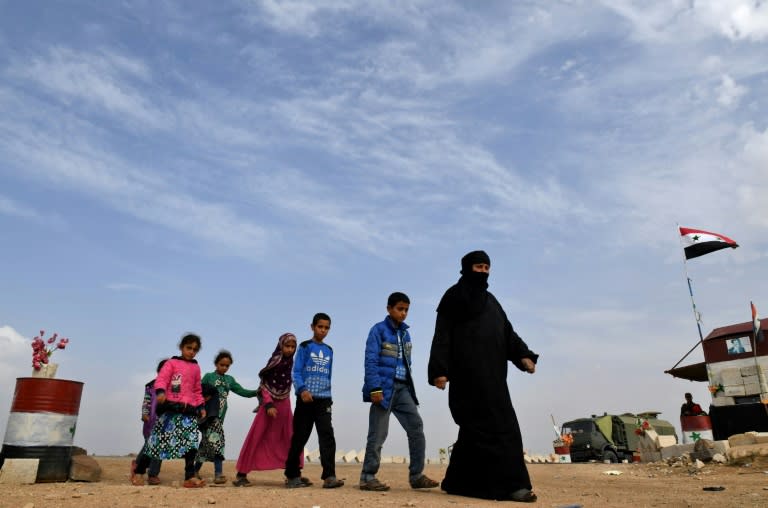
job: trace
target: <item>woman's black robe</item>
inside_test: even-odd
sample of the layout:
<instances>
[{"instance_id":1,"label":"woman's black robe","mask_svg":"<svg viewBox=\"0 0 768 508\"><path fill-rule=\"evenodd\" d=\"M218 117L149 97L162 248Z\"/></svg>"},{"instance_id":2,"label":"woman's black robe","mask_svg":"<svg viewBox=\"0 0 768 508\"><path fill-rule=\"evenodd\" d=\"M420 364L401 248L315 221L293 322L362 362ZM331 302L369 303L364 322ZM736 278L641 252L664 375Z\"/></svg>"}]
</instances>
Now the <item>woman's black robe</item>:
<instances>
[{"instance_id":1,"label":"woman's black robe","mask_svg":"<svg viewBox=\"0 0 768 508\"><path fill-rule=\"evenodd\" d=\"M485 292L487 296L482 308L472 316L456 316L449 305L439 307L428 369L429 383L434 385L434 378L446 376L449 382L449 406L453 419L459 427L459 434L451 453L449 465L441 485L442 489L451 494L498 500L509 499L510 494L519 489L532 489L524 457L521 434L507 385L507 362L510 361L521 370L525 370L521 362L524 357L536 362L538 357L514 331L501 306L491 293ZM446 296L457 287L455 286L447 291Z\"/></svg>"}]
</instances>

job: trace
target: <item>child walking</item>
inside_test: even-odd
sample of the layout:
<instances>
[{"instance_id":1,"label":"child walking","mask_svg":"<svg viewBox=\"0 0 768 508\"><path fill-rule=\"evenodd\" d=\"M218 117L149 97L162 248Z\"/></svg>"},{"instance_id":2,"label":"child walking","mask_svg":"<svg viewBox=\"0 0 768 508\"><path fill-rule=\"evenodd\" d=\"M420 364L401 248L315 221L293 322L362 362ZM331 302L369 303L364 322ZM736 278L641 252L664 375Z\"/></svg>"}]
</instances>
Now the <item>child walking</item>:
<instances>
[{"instance_id":1,"label":"child walking","mask_svg":"<svg viewBox=\"0 0 768 508\"><path fill-rule=\"evenodd\" d=\"M423 474L426 444L422 419L419 413L412 372L411 359L412 342L405 319L409 311L410 301L405 293L395 292L387 298L387 318L371 327L366 343L364 366L363 400L371 403L369 414L369 424L366 448L359 486L360 490L375 491L387 491L390 487L376 478L381 459L381 450L388 433L390 414L394 414L407 434L410 458L409 465L409 483L413 489L435 488L440 484Z\"/></svg>"},{"instance_id":2,"label":"child walking","mask_svg":"<svg viewBox=\"0 0 768 508\"><path fill-rule=\"evenodd\" d=\"M287 459L292 433L293 418L290 400L291 376L297 344L297 340L294 334L286 333L280 336L276 347L266 365L259 373L261 381L258 389L259 406L243 445L236 464L237 476L233 482L235 486L251 486L246 475L251 471L279 469L284 467ZM303 457L300 457L300 468L303 464Z\"/></svg>"},{"instance_id":3,"label":"child walking","mask_svg":"<svg viewBox=\"0 0 768 508\"><path fill-rule=\"evenodd\" d=\"M181 340L179 347L181 355L170 358L161 368L155 381L155 391L157 399L157 411L160 415L151 432L147 444L146 453L151 459L164 459L185 458L185 479L183 486L187 488L203 487L206 483L195 477L195 457L197 453L198 431L197 417L205 417L204 401L201 388L201 373L195 357L201 347L201 338L194 334L187 334Z\"/></svg>"},{"instance_id":4,"label":"child walking","mask_svg":"<svg viewBox=\"0 0 768 508\"><path fill-rule=\"evenodd\" d=\"M147 443L151 430L157 419L156 409L157 401L154 387L155 378L146 383L141 409L143 425L144 444L136 458L131 464L131 484L138 486L144 485L143 476L148 470L148 483L151 485L158 485L161 483L158 477L162 461L158 459L151 459L146 454ZM156 373L158 373L167 360L165 359L159 362L156 369Z\"/></svg>"},{"instance_id":5,"label":"child walking","mask_svg":"<svg viewBox=\"0 0 768 508\"><path fill-rule=\"evenodd\" d=\"M209 461L214 463L214 484L224 484L227 480L223 473L223 467L225 440L223 425L227 410L227 398L230 391L244 397L255 397L259 391L245 389L227 372L234 361L231 354L228 350L221 350L214 359L215 371L206 373L202 379L202 385L211 386L217 393L218 397L214 397L214 401L218 400L217 415L207 419L202 427L202 437L197 454L195 468L196 476L200 479L199 472L204 462Z\"/></svg>"},{"instance_id":6,"label":"child walking","mask_svg":"<svg viewBox=\"0 0 768 508\"><path fill-rule=\"evenodd\" d=\"M333 351L331 347L323 342L330 329L331 318L326 313L317 313L313 318L311 326L313 333L312 339L304 341L299 345L294 362L293 371L294 386L297 397L293 423L293 433L287 459L285 465L286 487L291 488L306 487L310 484L302 479L300 458L314 425L317 429L322 469L323 488L336 488L344 485L343 480L336 479L335 466L336 444L332 425L331 410L332 403L331 392L331 382Z\"/></svg>"}]
</instances>

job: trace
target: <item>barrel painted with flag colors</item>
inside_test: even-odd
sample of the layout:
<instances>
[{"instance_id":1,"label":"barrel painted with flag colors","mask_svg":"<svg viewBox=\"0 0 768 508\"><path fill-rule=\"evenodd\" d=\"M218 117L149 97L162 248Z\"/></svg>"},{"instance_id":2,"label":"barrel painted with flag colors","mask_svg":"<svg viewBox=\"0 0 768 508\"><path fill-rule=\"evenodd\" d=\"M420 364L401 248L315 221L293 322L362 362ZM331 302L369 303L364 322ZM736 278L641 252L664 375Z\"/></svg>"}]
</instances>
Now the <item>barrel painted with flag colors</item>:
<instances>
[{"instance_id":1,"label":"barrel painted with flag colors","mask_svg":"<svg viewBox=\"0 0 768 508\"><path fill-rule=\"evenodd\" d=\"M40 459L36 481L41 482L67 481L69 474L73 439L75 432L83 386L83 382L55 379L25 377L16 379L16 386L0 457L0 467L6 458L15 458Z\"/></svg>"},{"instance_id":2,"label":"barrel painted with flag colors","mask_svg":"<svg viewBox=\"0 0 768 508\"><path fill-rule=\"evenodd\" d=\"M701 416L681 416L682 442L683 444L694 443L700 439L714 440L711 421L709 416L703 415Z\"/></svg>"}]
</instances>

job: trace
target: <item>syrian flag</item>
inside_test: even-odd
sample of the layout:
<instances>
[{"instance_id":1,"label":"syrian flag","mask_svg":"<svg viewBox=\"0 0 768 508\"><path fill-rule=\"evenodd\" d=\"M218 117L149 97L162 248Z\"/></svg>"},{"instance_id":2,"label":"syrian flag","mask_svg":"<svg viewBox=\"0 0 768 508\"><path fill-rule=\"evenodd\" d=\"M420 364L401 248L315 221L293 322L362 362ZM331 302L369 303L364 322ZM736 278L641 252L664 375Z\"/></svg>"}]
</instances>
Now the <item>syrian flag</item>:
<instances>
[{"instance_id":1,"label":"syrian flag","mask_svg":"<svg viewBox=\"0 0 768 508\"><path fill-rule=\"evenodd\" d=\"M763 341L764 337L763 333L761 329L761 323L755 305L750 301L752 317L753 325L753 332L756 344Z\"/></svg>"},{"instance_id":2,"label":"syrian flag","mask_svg":"<svg viewBox=\"0 0 768 508\"><path fill-rule=\"evenodd\" d=\"M739 246L735 241L723 235L702 230L680 227L679 228L684 248L686 259L691 259L719 250L726 248L735 248Z\"/></svg>"}]
</instances>

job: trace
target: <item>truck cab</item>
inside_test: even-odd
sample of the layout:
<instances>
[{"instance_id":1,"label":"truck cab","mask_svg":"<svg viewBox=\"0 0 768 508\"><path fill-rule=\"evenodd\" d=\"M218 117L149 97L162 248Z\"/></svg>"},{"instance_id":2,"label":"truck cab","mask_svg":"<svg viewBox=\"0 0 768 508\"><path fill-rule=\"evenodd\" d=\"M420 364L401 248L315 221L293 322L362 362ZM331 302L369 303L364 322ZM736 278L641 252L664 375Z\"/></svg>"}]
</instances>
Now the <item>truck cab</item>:
<instances>
[{"instance_id":1,"label":"truck cab","mask_svg":"<svg viewBox=\"0 0 768 508\"><path fill-rule=\"evenodd\" d=\"M614 463L623 460L630 460L638 445L638 437L635 431L638 427L638 422L645 421L660 435L673 435L677 438L675 428L671 423L657 418L659 412L647 412L638 414L626 413L619 415L609 415L605 413L601 416L592 415L588 418L582 418L570 421L564 423L561 430L562 434L571 434L573 441L570 447L571 462L608 461Z\"/></svg>"}]
</instances>

